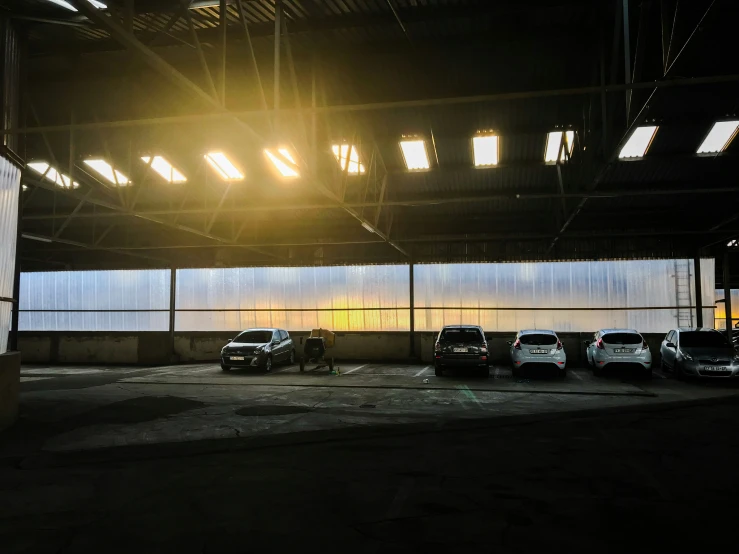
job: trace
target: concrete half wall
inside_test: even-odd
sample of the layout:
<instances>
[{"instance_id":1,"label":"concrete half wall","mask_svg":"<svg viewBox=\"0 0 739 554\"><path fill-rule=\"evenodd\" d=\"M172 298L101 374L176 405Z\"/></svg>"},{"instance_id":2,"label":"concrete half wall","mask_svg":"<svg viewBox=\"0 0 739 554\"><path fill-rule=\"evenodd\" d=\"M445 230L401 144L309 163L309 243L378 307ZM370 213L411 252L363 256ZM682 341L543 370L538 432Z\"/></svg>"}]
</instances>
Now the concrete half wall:
<instances>
[{"instance_id":1,"label":"concrete half wall","mask_svg":"<svg viewBox=\"0 0 739 554\"><path fill-rule=\"evenodd\" d=\"M99 333L65 332L20 332L19 340L23 363L163 365L177 363L217 361L222 347L233 337L235 333L206 332L177 333L174 338L174 353L170 344L170 334L160 332L122 333L103 332ZM329 354L340 360L362 360L396 362L422 361L430 364L433 360L433 350L436 333L418 332L414 334L415 356L411 357L410 332L348 332L336 334L336 346ZM594 333L560 333L560 337L568 357L568 366L584 366L584 348L583 341L591 338ZM515 333L487 333L491 361L495 363L507 363L509 354L508 341L514 339ZM656 363L663 334L644 334L650 346ZM308 336L307 332L290 332L299 355L302 349L300 339Z\"/></svg>"},{"instance_id":2,"label":"concrete half wall","mask_svg":"<svg viewBox=\"0 0 739 554\"><path fill-rule=\"evenodd\" d=\"M15 421L17 417L20 385L20 371L21 357L19 352L8 352L10 353L0 354L0 430L10 427Z\"/></svg>"}]
</instances>

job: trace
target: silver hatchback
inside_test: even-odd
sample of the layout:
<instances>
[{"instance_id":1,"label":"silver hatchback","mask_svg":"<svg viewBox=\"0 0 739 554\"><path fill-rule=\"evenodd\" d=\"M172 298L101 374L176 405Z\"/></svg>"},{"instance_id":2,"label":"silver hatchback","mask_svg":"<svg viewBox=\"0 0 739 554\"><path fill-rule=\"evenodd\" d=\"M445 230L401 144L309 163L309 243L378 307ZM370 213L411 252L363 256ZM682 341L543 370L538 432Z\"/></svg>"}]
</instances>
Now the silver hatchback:
<instances>
[{"instance_id":1,"label":"silver hatchback","mask_svg":"<svg viewBox=\"0 0 739 554\"><path fill-rule=\"evenodd\" d=\"M717 378L735 378L739 380L739 357L733 345L725 335L713 329L699 328L681 329L671 330L666 336L661 346L662 368L673 371L678 377L687 376Z\"/></svg>"},{"instance_id":2,"label":"silver hatchback","mask_svg":"<svg viewBox=\"0 0 739 554\"><path fill-rule=\"evenodd\" d=\"M596 373L606 368L623 367L635 367L641 369L644 377L650 378L652 374L652 356L648 344L641 334L633 329L603 329L595 333L593 340L585 341L587 361Z\"/></svg>"},{"instance_id":3,"label":"silver hatchback","mask_svg":"<svg viewBox=\"0 0 739 554\"><path fill-rule=\"evenodd\" d=\"M515 377L519 376L525 370L536 368L545 369L555 369L558 375L562 377L566 376L566 355L562 344L555 332L550 330L520 330L517 335L515 341L509 341L513 375Z\"/></svg>"}]
</instances>

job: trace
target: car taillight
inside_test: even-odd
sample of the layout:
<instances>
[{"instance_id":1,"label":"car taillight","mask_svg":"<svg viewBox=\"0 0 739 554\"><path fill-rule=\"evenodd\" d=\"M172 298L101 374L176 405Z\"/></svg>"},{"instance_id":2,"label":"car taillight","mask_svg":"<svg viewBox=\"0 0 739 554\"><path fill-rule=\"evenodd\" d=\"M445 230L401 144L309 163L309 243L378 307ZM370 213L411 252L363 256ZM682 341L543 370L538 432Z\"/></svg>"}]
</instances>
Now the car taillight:
<instances>
[{"instance_id":1,"label":"car taillight","mask_svg":"<svg viewBox=\"0 0 739 554\"><path fill-rule=\"evenodd\" d=\"M519 339L517 339L514 344L513 347L516 349L521 350L521 344Z\"/></svg>"},{"instance_id":2,"label":"car taillight","mask_svg":"<svg viewBox=\"0 0 739 554\"><path fill-rule=\"evenodd\" d=\"M603 339L599 339L598 340L596 343L596 347L599 349L604 349Z\"/></svg>"},{"instance_id":3,"label":"car taillight","mask_svg":"<svg viewBox=\"0 0 739 554\"><path fill-rule=\"evenodd\" d=\"M563 346L560 340L558 340L557 345L557 350L562 350Z\"/></svg>"},{"instance_id":4,"label":"car taillight","mask_svg":"<svg viewBox=\"0 0 739 554\"><path fill-rule=\"evenodd\" d=\"M441 346L439 342L438 341L435 345L435 351L439 351L441 350Z\"/></svg>"},{"instance_id":5,"label":"car taillight","mask_svg":"<svg viewBox=\"0 0 739 554\"><path fill-rule=\"evenodd\" d=\"M487 353L487 344L483 344L480 350L481 353Z\"/></svg>"},{"instance_id":6,"label":"car taillight","mask_svg":"<svg viewBox=\"0 0 739 554\"><path fill-rule=\"evenodd\" d=\"M645 350L649 350L649 347L645 340L644 340L642 345L642 349Z\"/></svg>"}]
</instances>

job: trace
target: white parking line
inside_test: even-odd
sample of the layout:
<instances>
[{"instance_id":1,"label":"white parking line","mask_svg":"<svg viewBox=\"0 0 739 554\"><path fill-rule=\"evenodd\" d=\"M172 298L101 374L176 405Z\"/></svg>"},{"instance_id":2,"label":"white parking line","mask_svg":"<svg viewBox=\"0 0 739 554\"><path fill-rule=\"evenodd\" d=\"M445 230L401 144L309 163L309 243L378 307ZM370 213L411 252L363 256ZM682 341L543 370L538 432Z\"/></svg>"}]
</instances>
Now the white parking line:
<instances>
[{"instance_id":1,"label":"white parking line","mask_svg":"<svg viewBox=\"0 0 739 554\"><path fill-rule=\"evenodd\" d=\"M422 375L423 373L431 368L431 366L427 366L425 367L414 375L414 377L418 377Z\"/></svg>"},{"instance_id":2,"label":"white parking line","mask_svg":"<svg viewBox=\"0 0 739 554\"><path fill-rule=\"evenodd\" d=\"M369 365L370 364L365 364L360 366L344 372L342 373L347 374L352 373Z\"/></svg>"},{"instance_id":3,"label":"white parking line","mask_svg":"<svg viewBox=\"0 0 739 554\"><path fill-rule=\"evenodd\" d=\"M572 370L571 369L569 373L575 377L577 379L581 381L584 379L579 375L579 374Z\"/></svg>"}]
</instances>

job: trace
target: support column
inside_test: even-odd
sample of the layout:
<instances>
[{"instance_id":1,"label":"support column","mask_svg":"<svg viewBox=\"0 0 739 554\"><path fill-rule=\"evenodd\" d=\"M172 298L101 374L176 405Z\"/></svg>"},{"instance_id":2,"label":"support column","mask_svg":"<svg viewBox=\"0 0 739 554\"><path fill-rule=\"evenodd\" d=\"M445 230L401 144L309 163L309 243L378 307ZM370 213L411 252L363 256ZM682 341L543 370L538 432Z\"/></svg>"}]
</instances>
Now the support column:
<instances>
[{"instance_id":1,"label":"support column","mask_svg":"<svg viewBox=\"0 0 739 554\"><path fill-rule=\"evenodd\" d=\"M727 337L731 342L732 338L732 313L731 296L730 275L729 258L730 254L727 250L724 255L723 266L723 284L725 299L725 307L726 329Z\"/></svg>"},{"instance_id":2,"label":"support column","mask_svg":"<svg viewBox=\"0 0 739 554\"><path fill-rule=\"evenodd\" d=\"M12 297L14 301L11 314L11 325L8 340L8 351L19 351L18 335L19 321L20 297L20 280L21 266L20 262L21 232L22 201L21 189L18 192L18 203L16 229L16 240L15 259L14 276ZM19 183L19 188L23 186Z\"/></svg>"},{"instance_id":3,"label":"support column","mask_svg":"<svg viewBox=\"0 0 739 554\"><path fill-rule=\"evenodd\" d=\"M172 267L170 270L170 293L169 316L169 338L170 354L173 360L175 355L175 326L176 304L176 268Z\"/></svg>"},{"instance_id":4,"label":"support column","mask_svg":"<svg viewBox=\"0 0 739 554\"><path fill-rule=\"evenodd\" d=\"M409 319L410 337L410 346L409 351L411 359L416 356L415 342L415 309L414 294L414 262L409 262L409 295L410 315Z\"/></svg>"},{"instance_id":5,"label":"support column","mask_svg":"<svg viewBox=\"0 0 739 554\"><path fill-rule=\"evenodd\" d=\"M701 270L701 261L699 253L694 259L694 289L695 295L696 317L696 327L703 327L703 316L702 293Z\"/></svg>"}]
</instances>

